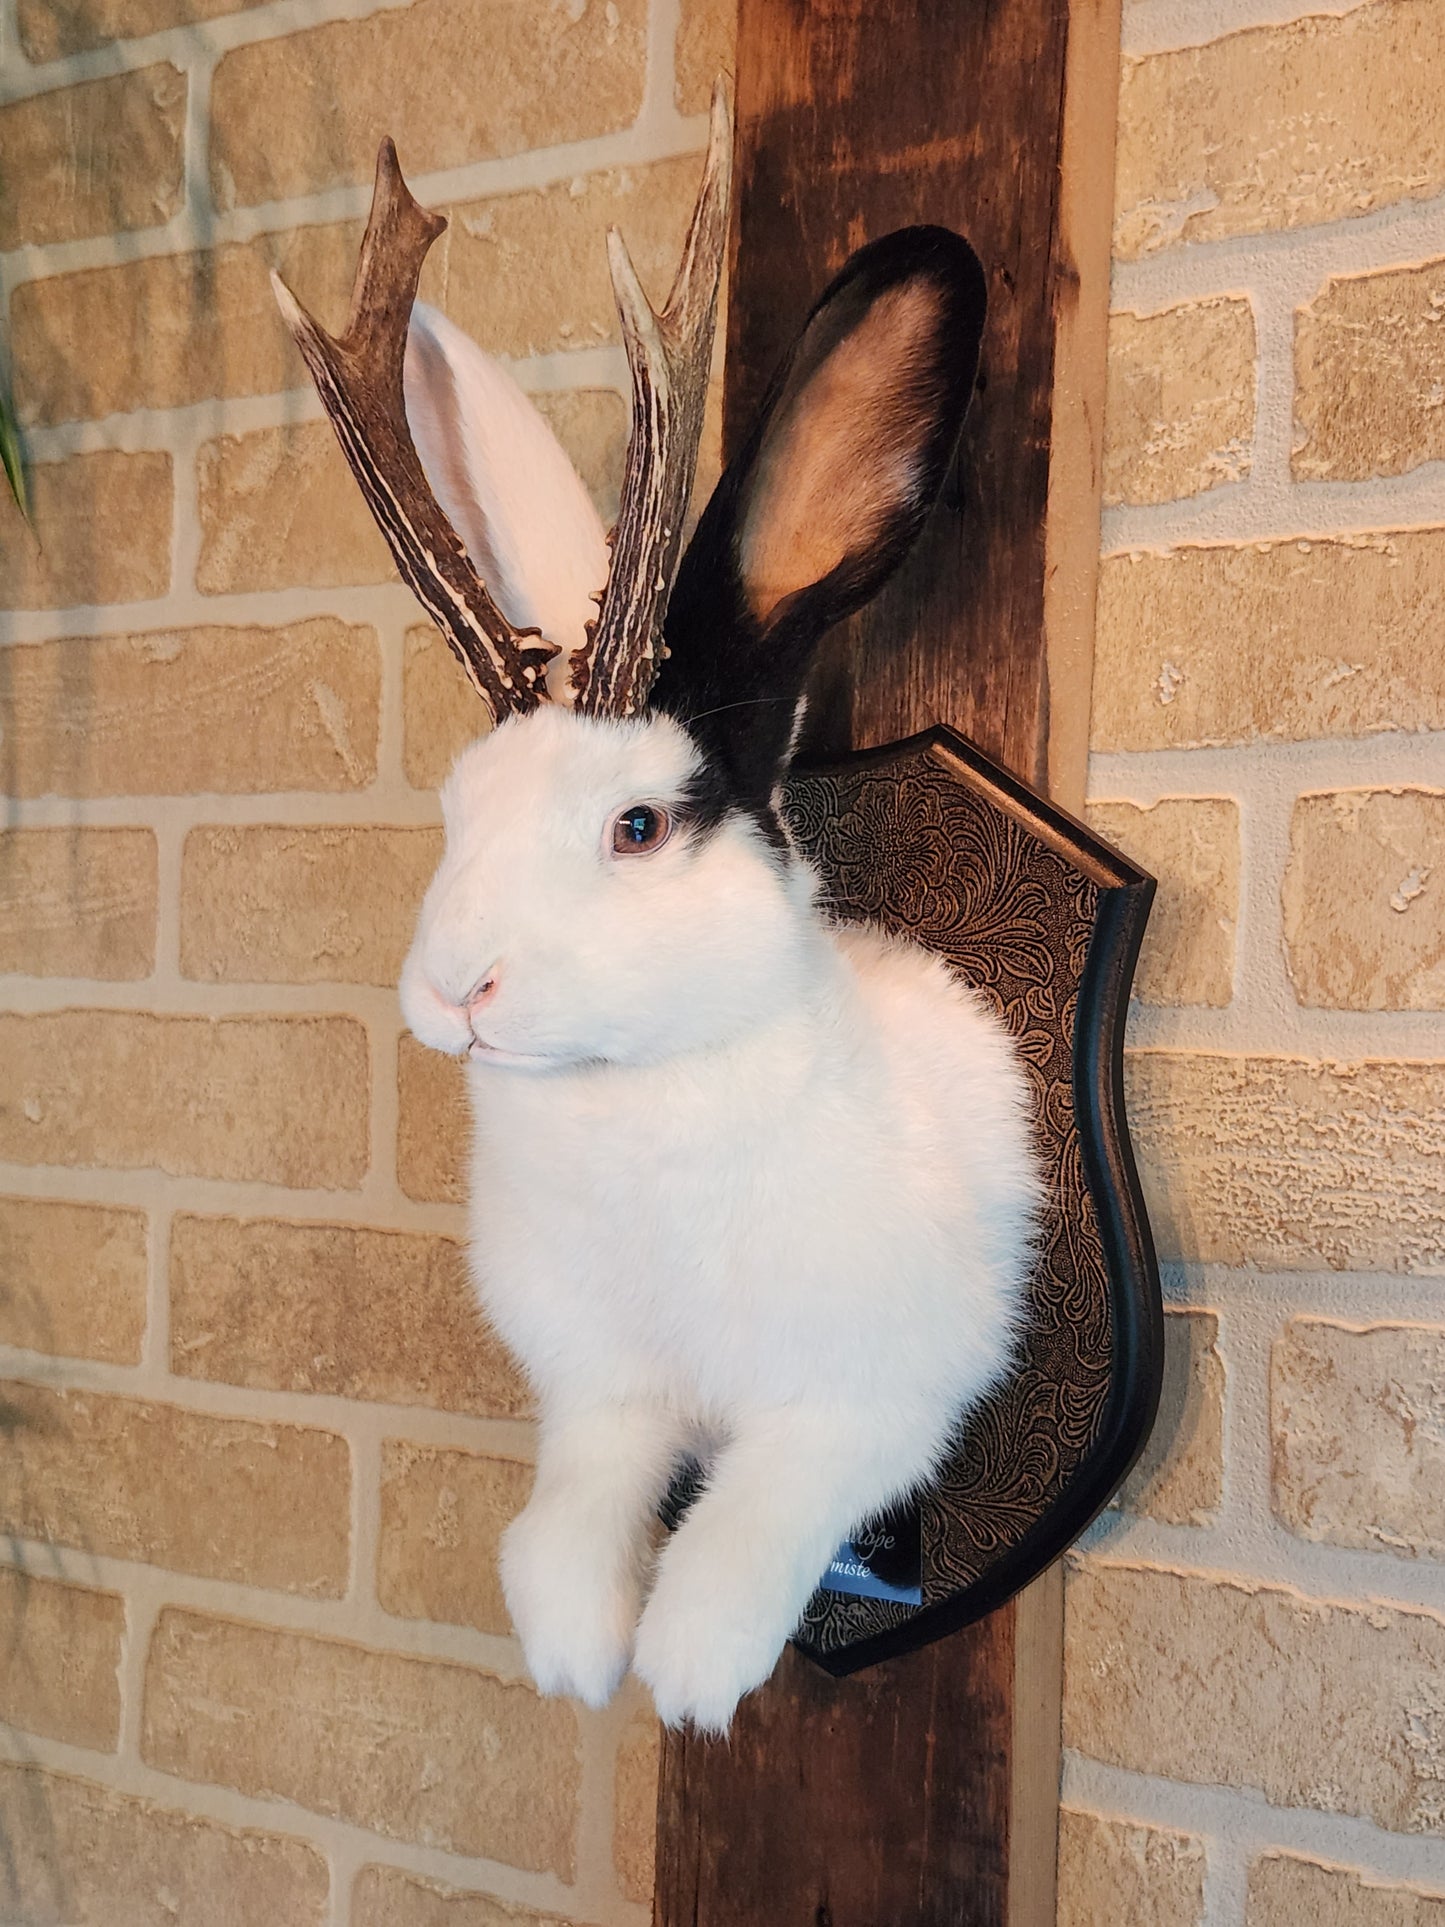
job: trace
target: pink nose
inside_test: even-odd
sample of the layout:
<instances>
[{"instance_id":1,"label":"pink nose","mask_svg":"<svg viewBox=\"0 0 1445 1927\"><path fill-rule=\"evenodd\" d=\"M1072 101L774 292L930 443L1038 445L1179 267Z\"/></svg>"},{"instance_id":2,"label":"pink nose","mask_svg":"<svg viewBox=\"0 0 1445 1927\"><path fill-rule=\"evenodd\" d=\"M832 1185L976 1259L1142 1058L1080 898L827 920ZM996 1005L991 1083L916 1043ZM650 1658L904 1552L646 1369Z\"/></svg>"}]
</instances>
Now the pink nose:
<instances>
[{"instance_id":1,"label":"pink nose","mask_svg":"<svg viewBox=\"0 0 1445 1927\"><path fill-rule=\"evenodd\" d=\"M469 1013L476 1011L492 999L498 986L498 971L492 970L473 987L466 1000L466 1008Z\"/></svg>"}]
</instances>

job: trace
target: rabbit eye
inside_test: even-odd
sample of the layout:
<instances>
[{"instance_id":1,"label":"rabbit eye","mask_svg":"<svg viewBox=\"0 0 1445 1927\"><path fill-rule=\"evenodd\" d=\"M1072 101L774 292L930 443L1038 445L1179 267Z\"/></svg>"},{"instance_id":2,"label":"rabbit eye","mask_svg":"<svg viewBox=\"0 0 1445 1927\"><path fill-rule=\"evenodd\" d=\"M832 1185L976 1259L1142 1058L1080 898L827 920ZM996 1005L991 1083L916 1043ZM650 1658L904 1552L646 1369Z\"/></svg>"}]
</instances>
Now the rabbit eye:
<instances>
[{"instance_id":1,"label":"rabbit eye","mask_svg":"<svg viewBox=\"0 0 1445 1927\"><path fill-rule=\"evenodd\" d=\"M627 808L615 819L612 834L612 849L615 854L636 854L649 852L658 848L667 841L672 829L671 819L664 810L648 804L635 804Z\"/></svg>"}]
</instances>

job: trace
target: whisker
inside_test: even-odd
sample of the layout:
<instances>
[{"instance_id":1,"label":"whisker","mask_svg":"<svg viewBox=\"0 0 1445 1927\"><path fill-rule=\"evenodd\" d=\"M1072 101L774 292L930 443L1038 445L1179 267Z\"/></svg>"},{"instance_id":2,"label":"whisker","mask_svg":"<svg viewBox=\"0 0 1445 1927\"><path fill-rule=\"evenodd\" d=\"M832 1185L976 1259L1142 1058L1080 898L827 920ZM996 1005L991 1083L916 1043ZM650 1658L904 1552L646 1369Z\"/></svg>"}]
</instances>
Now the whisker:
<instances>
[{"instance_id":1,"label":"whisker","mask_svg":"<svg viewBox=\"0 0 1445 1927\"><path fill-rule=\"evenodd\" d=\"M771 703L791 703L794 699L784 696L741 699L687 717L685 726L734 709L753 706L760 706Z\"/></svg>"}]
</instances>

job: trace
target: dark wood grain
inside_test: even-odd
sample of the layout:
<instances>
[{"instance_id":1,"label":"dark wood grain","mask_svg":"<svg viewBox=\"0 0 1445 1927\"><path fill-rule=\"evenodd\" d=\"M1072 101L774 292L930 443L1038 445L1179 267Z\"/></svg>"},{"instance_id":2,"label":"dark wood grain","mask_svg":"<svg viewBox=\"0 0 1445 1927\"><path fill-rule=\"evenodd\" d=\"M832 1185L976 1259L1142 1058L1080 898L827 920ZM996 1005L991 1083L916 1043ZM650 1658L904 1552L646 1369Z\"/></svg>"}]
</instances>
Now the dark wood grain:
<instances>
[{"instance_id":1,"label":"dark wood grain","mask_svg":"<svg viewBox=\"0 0 1445 1927\"><path fill-rule=\"evenodd\" d=\"M855 247L905 224L936 221L967 234L986 266L990 304L979 388L954 475L912 558L885 594L826 645L812 688L808 751L829 756L949 722L1029 781L1044 786L1048 726L1043 583L1057 300L1071 278L1058 237L1058 199L1069 0L740 0L736 198L726 373L725 444L737 446L771 372L820 290ZM654 1916L657 1927L1009 1927L1012 1854L1024 1851L1017 1824L1015 1660L1021 1611L1016 1601L948 1641L836 1681L790 1649L768 1686L742 1703L727 1745L671 1734L664 1746Z\"/></svg>"},{"instance_id":2,"label":"dark wood grain","mask_svg":"<svg viewBox=\"0 0 1445 1927\"><path fill-rule=\"evenodd\" d=\"M969 1927L1006 1918L1009 1763L1015 1615L1006 1609L965 1634L839 1683L790 1648L768 1688L745 1702L728 1743L666 1736L659 1811L658 1920L739 1927Z\"/></svg>"}]
</instances>

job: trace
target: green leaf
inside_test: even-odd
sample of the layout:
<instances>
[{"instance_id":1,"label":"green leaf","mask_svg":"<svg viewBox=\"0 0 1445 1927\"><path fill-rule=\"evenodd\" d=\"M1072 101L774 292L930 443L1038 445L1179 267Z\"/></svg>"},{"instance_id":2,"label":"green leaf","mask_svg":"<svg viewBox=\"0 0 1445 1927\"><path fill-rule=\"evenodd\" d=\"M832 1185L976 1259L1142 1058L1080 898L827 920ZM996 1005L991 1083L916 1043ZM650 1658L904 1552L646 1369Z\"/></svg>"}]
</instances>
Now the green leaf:
<instances>
[{"instance_id":1,"label":"green leaf","mask_svg":"<svg viewBox=\"0 0 1445 1927\"><path fill-rule=\"evenodd\" d=\"M17 424L8 400L0 395L0 462L3 466L13 496L21 512L28 520L29 508L22 454Z\"/></svg>"}]
</instances>

